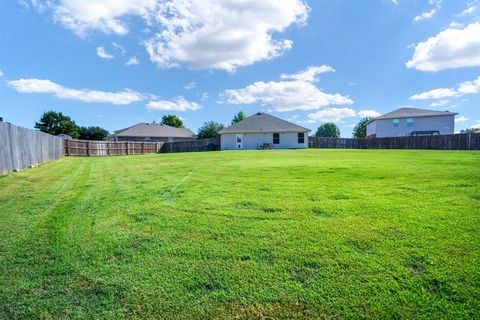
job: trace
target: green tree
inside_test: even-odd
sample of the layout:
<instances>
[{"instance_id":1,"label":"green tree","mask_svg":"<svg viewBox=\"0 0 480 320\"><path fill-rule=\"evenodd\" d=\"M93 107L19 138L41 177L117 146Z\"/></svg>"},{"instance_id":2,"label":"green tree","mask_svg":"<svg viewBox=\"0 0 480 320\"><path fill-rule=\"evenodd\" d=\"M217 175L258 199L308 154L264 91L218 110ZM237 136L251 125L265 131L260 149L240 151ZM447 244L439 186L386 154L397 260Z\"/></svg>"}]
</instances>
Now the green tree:
<instances>
[{"instance_id":1,"label":"green tree","mask_svg":"<svg viewBox=\"0 0 480 320\"><path fill-rule=\"evenodd\" d=\"M162 118L162 122L160 123L167 125L178 128L184 128L184 125L182 120L177 116L172 114L167 114L169 115L164 115Z\"/></svg>"},{"instance_id":2,"label":"green tree","mask_svg":"<svg viewBox=\"0 0 480 320\"><path fill-rule=\"evenodd\" d=\"M356 138L365 138L367 135L367 123L374 119L373 117L365 117L361 119L354 128L353 131L353 137Z\"/></svg>"},{"instance_id":3,"label":"green tree","mask_svg":"<svg viewBox=\"0 0 480 320\"><path fill-rule=\"evenodd\" d=\"M109 135L108 131L100 127L96 126L92 126L90 127L79 127L78 130L79 135L79 139L86 140L90 140L99 141L103 140Z\"/></svg>"},{"instance_id":4,"label":"green tree","mask_svg":"<svg viewBox=\"0 0 480 320\"><path fill-rule=\"evenodd\" d=\"M65 134L70 136L73 138L78 138L78 127L73 120L69 117L64 115L60 112L49 111L44 113L41 117L39 122L35 122L35 128L43 132L48 133L54 135Z\"/></svg>"},{"instance_id":5,"label":"green tree","mask_svg":"<svg viewBox=\"0 0 480 320\"><path fill-rule=\"evenodd\" d=\"M232 125L241 121L245 119L246 117L245 113L242 111L241 111L234 115L234 116L231 122Z\"/></svg>"},{"instance_id":6,"label":"green tree","mask_svg":"<svg viewBox=\"0 0 480 320\"><path fill-rule=\"evenodd\" d=\"M462 130L461 129L461 133L473 133L480 132L480 128L470 128Z\"/></svg>"},{"instance_id":7,"label":"green tree","mask_svg":"<svg viewBox=\"0 0 480 320\"><path fill-rule=\"evenodd\" d=\"M329 123L324 123L319 126L317 130L316 135L318 137L340 137L340 131L337 125L331 122L327 122Z\"/></svg>"},{"instance_id":8,"label":"green tree","mask_svg":"<svg viewBox=\"0 0 480 320\"><path fill-rule=\"evenodd\" d=\"M220 135L217 133L225 127L221 124L217 123L218 122L208 121L210 122L205 122L200 128L198 132L198 138L201 139L205 139L217 137Z\"/></svg>"}]
</instances>

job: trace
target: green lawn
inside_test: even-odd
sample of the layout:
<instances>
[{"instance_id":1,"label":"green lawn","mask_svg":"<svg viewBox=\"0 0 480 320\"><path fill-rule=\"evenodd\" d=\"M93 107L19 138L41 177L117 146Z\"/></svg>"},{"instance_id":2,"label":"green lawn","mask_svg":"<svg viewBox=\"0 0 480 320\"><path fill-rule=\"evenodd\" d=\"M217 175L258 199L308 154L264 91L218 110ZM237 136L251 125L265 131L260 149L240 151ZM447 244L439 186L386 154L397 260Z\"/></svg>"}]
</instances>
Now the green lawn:
<instances>
[{"instance_id":1,"label":"green lawn","mask_svg":"<svg viewBox=\"0 0 480 320\"><path fill-rule=\"evenodd\" d=\"M162 318L169 319L236 318L380 318L471 319L480 316L480 152L369 150L294 150L196 153L94 158L65 158L19 173L0 178L0 318Z\"/></svg>"}]
</instances>

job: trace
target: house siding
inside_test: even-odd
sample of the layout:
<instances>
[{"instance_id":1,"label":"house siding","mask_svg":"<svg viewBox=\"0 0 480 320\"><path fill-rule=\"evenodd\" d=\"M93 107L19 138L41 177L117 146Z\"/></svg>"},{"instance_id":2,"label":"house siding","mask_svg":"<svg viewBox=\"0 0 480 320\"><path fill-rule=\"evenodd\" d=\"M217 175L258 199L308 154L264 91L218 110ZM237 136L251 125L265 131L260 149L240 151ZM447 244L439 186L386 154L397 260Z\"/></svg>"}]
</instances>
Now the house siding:
<instances>
[{"instance_id":1,"label":"house siding","mask_svg":"<svg viewBox=\"0 0 480 320\"><path fill-rule=\"evenodd\" d=\"M381 119L375 120L367 126L367 136L371 137L375 136L378 138L387 137L410 136L413 131L439 131L441 135L454 133L455 115L449 116L441 116L419 117L414 117L412 126L407 126L407 118L400 118L398 127L393 127L393 119Z\"/></svg>"},{"instance_id":2,"label":"house siding","mask_svg":"<svg viewBox=\"0 0 480 320\"><path fill-rule=\"evenodd\" d=\"M273 133L243 133L243 150L251 150L258 149L265 143L269 143L273 144ZM286 133L280 133L280 144L273 145L273 149L299 149L308 147L308 132L304 132L305 136L304 143L300 144L298 142L298 132L290 132ZM221 150L237 150L236 139L237 133L222 133L221 136Z\"/></svg>"}]
</instances>

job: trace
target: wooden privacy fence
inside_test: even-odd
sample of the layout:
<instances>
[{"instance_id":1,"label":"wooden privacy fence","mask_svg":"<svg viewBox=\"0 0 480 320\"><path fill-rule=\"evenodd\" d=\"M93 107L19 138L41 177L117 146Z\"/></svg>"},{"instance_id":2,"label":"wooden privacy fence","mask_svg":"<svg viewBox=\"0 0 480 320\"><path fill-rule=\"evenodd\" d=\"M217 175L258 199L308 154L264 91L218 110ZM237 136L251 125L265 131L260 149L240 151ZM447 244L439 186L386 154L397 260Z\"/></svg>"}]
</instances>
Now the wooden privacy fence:
<instances>
[{"instance_id":1,"label":"wooden privacy fence","mask_svg":"<svg viewBox=\"0 0 480 320\"><path fill-rule=\"evenodd\" d=\"M443 150L480 150L480 133L472 133L470 134L458 134L446 135L428 136L406 137L372 138L359 139L351 138L331 138L309 137L309 148L333 148L356 149L420 149Z\"/></svg>"},{"instance_id":2,"label":"wooden privacy fence","mask_svg":"<svg viewBox=\"0 0 480 320\"><path fill-rule=\"evenodd\" d=\"M5 122L0 122L0 176L9 172L22 170L29 167L60 158L63 156L63 139L58 137L37 131L21 127Z\"/></svg>"},{"instance_id":3,"label":"wooden privacy fence","mask_svg":"<svg viewBox=\"0 0 480 320\"><path fill-rule=\"evenodd\" d=\"M220 150L220 138L219 137L215 138L198 140L191 140L174 142L166 143L161 148L160 152L165 153L190 152L194 152L213 151Z\"/></svg>"},{"instance_id":4,"label":"wooden privacy fence","mask_svg":"<svg viewBox=\"0 0 480 320\"><path fill-rule=\"evenodd\" d=\"M65 155L70 156L103 156L126 155L132 155L158 153L163 143L157 142L120 142L98 141L77 140L73 140L64 140Z\"/></svg>"}]
</instances>

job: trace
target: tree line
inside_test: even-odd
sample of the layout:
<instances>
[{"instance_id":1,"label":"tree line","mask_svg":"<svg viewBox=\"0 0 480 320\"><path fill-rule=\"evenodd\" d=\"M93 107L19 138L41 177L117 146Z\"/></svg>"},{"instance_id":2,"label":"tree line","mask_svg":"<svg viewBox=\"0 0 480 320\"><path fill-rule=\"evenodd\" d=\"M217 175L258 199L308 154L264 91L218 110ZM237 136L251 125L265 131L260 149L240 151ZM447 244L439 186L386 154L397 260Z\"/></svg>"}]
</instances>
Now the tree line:
<instances>
[{"instance_id":1,"label":"tree line","mask_svg":"<svg viewBox=\"0 0 480 320\"><path fill-rule=\"evenodd\" d=\"M77 125L74 120L60 112L48 111L41 116L40 121L35 123L35 128L43 132L55 135L61 134L71 136L72 138L86 140L104 140L110 133L106 130L97 126L92 126L86 127ZM202 124L198 131L197 136L200 139L214 138L219 136L218 132L225 128L223 124L212 121L207 121ZM331 122L327 122L320 125L317 130L315 135L318 137L340 137L340 131L337 125ZM367 123L373 119L372 117L365 117L359 121L353 130L353 137L358 138L365 138ZM172 114L167 114L162 117L161 123L167 125L178 128L184 128L184 124L181 118ZM230 123L232 125L245 119L246 115L242 110L234 115Z\"/></svg>"}]
</instances>

